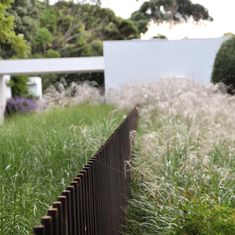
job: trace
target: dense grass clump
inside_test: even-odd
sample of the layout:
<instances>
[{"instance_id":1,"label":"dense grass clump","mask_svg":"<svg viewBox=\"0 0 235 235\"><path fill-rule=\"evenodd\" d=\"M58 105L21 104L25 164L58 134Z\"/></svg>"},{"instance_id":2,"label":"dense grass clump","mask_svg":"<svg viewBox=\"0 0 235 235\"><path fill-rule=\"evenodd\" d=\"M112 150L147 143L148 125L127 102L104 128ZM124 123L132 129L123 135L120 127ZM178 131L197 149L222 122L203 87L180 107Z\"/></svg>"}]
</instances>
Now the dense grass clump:
<instances>
[{"instance_id":1,"label":"dense grass clump","mask_svg":"<svg viewBox=\"0 0 235 235\"><path fill-rule=\"evenodd\" d=\"M111 106L103 105L83 105L75 107L62 109L58 109L33 115L17 116L10 118L0 129L0 225L0 235L29 234L33 225L39 222L40 217L45 214L49 206L60 194L65 187L79 171L91 156L119 124L122 118L122 114L115 112Z\"/></svg>"},{"instance_id":2,"label":"dense grass clump","mask_svg":"<svg viewBox=\"0 0 235 235\"><path fill-rule=\"evenodd\" d=\"M235 98L226 94L221 94L214 85L205 86L185 78L173 78L171 79L163 79L156 82L137 85L128 87L119 94L110 95L113 102L122 106L132 106L136 103L140 103L140 113L139 128L136 135L135 156L131 162L132 170L132 198L129 203L129 207L126 212L127 221L124 234L129 235L215 235L235 235L235 137L234 133L235 127Z\"/></svg>"}]
</instances>

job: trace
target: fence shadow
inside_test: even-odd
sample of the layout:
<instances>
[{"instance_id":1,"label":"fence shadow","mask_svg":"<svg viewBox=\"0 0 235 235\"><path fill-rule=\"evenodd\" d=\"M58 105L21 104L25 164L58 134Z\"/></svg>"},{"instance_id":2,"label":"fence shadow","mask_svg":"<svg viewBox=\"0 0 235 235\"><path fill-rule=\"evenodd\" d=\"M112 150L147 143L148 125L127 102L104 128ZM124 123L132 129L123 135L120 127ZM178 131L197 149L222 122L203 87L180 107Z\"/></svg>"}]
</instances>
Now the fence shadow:
<instances>
[{"instance_id":1,"label":"fence shadow","mask_svg":"<svg viewBox=\"0 0 235 235\"><path fill-rule=\"evenodd\" d=\"M134 108L128 116L106 141L103 145L74 179L71 183L62 193L52 205L48 211L46 216L42 217L41 224L33 227L33 235L113 235L120 234L120 229L119 225L124 222L124 217L123 210L126 206L129 195L130 172L126 163L131 158L131 143L130 132L136 128L138 116L137 108Z\"/></svg>"}]
</instances>

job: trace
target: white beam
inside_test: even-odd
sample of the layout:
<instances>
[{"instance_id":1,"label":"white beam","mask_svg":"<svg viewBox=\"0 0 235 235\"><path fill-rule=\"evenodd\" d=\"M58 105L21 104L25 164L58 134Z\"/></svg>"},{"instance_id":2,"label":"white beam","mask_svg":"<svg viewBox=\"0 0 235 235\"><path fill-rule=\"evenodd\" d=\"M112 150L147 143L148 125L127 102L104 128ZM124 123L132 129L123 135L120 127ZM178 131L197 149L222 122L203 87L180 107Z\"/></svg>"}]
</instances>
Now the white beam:
<instances>
[{"instance_id":1,"label":"white beam","mask_svg":"<svg viewBox=\"0 0 235 235\"><path fill-rule=\"evenodd\" d=\"M32 59L10 60L0 60L0 75L8 74L13 75L28 75L47 74L54 73L52 74L73 73L99 72L104 72L104 57L76 57L76 58L40 59Z\"/></svg>"}]
</instances>

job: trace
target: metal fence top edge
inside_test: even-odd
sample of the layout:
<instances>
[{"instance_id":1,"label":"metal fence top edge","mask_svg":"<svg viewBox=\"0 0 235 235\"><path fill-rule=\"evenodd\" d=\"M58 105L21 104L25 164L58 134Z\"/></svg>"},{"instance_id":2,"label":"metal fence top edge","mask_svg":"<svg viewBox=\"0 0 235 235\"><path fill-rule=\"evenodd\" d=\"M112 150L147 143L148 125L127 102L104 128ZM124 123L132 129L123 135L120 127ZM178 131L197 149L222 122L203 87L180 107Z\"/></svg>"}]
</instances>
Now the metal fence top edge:
<instances>
[{"instance_id":1,"label":"metal fence top edge","mask_svg":"<svg viewBox=\"0 0 235 235\"><path fill-rule=\"evenodd\" d=\"M106 146L107 145L109 144L113 136L117 135L116 134L128 120L133 114L135 112L139 113L138 112L138 107L140 106L136 105L128 114L122 121L119 126L115 128L115 129L112 133L100 147L90 160L95 160L99 159L100 154L103 152Z\"/></svg>"}]
</instances>

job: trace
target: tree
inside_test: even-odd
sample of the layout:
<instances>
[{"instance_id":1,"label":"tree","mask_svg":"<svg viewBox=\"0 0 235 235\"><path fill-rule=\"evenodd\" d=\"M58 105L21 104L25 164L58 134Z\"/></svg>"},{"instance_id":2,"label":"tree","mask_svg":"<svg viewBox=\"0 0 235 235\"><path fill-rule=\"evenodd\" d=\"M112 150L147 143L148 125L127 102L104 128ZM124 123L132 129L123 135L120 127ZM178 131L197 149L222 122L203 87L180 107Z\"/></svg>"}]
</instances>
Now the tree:
<instances>
[{"instance_id":1,"label":"tree","mask_svg":"<svg viewBox=\"0 0 235 235\"><path fill-rule=\"evenodd\" d=\"M52 42L52 35L48 29L44 27L42 27L38 29L35 36L34 41L34 45L35 49L37 47L39 51L43 53L44 54L48 53L47 52L47 50L50 46Z\"/></svg>"},{"instance_id":2,"label":"tree","mask_svg":"<svg viewBox=\"0 0 235 235\"><path fill-rule=\"evenodd\" d=\"M40 8L38 4L38 1L28 0L14 0L14 1L11 8L10 7L9 12L14 18L14 28L16 33L24 35L25 40L31 44L32 44L33 38L39 25L39 16Z\"/></svg>"},{"instance_id":3,"label":"tree","mask_svg":"<svg viewBox=\"0 0 235 235\"><path fill-rule=\"evenodd\" d=\"M211 79L213 83L217 83L221 82L225 84L227 87L227 91L232 94L235 94L235 65L234 67L235 61L235 36L231 36L230 38L223 43L218 52L216 56L213 68L212 77L212 79Z\"/></svg>"},{"instance_id":4,"label":"tree","mask_svg":"<svg viewBox=\"0 0 235 235\"><path fill-rule=\"evenodd\" d=\"M52 36L52 42L46 46L46 50L36 45L36 43L33 44L33 53L39 55L41 52L41 56L55 55L55 51L62 57L93 56L99 56L103 54L102 40L116 40L131 39L139 37L140 35L138 30L134 23L130 20L126 20L116 16L112 10L108 9L104 9L99 6L99 4L88 4L81 1L77 3L61 1L50 7L51 6L45 8L41 11L40 26L48 29ZM94 80L99 83L103 83L103 74L99 73L94 74L82 75L64 75L63 78L70 82L78 78L82 80L86 79L90 80ZM51 77L50 79L43 79L44 84L44 88L50 84L46 81L52 81ZM53 81L59 80L61 76L53 77Z\"/></svg>"},{"instance_id":5,"label":"tree","mask_svg":"<svg viewBox=\"0 0 235 235\"><path fill-rule=\"evenodd\" d=\"M52 40L49 47L48 43L46 50L51 49L58 51L62 57L87 56L93 56L102 55L102 40L116 40L131 39L139 37L140 35L138 30L134 23L130 20L125 20L116 16L112 10L102 8L97 4L93 5L61 1L56 3L53 7L45 7L41 13L40 22L40 27L47 28L52 35ZM34 43L33 48L33 52L46 54L45 47L44 49L40 48Z\"/></svg>"},{"instance_id":6,"label":"tree","mask_svg":"<svg viewBox=\"0 0 235 235\"><path fill-rule=\"evenodd\" d=\"M152 20L159 23L164 21L168 21L176 23L181 23L188 20L192 16L195 21L204 20L213 20L209 15L208 11L202 5L198 4L194 4L189 0L151 0L144 2L141 6L138 11L134 12L131 16L131 20L135 22L139 30L139 31L143 33L147 31L148 27L148 23Z\"/></svg>"},{"instance_id":7,"label":"tree","mask_svg":"<svg viewBox=\"0 0 235 235\"><path fill-rule=\"evenodd\" d=\"M14 17L6 12L10 9L12 1L13 0L2 0L0 3L0 55L2 58L17 57L25 57L29 54L30 48L29 46L24 39L23 35L17 35L15 31L14 30Z\"/></svg>"},{"instance_id":8,"label":"tree","mask_svg":"<svg viewBox=\"0 0 235 235\"><path fill-rule=\"evenodd\" d=\"M167 41L167 37L165 35L161 34L158 33L157 35L152 38L155 39L166 39Z\"/></svg>"}]
</instances>

